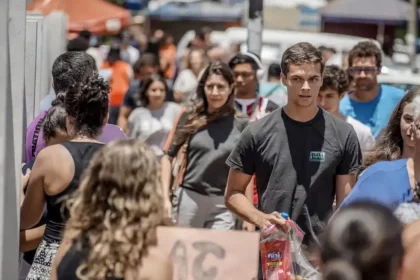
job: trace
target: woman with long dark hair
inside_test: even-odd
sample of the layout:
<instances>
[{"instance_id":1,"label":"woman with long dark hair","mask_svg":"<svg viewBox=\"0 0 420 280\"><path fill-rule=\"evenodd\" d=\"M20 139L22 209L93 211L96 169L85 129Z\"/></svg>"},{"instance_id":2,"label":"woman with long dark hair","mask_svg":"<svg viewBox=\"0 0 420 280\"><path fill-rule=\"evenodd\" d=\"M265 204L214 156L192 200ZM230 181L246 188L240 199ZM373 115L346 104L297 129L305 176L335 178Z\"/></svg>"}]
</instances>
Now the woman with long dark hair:
<instances>
[{"instance_id":1,"label":"woman with long dark hair","mask_svg":"<svg viewBox=\"0 0 420 280\"><path fill-rule=\"evenodd\" d=\"M181 109L179 105L173 102L166 102L165 99L168 89L165 79L158 75L154 75L144 81L138 95L138 104L140 107L136 108L130 115L128 121L128 134L131 138L135 138L151 146L157 156L160 157L164 154L162 150L169 133L172 130L175 120Z\"/></svg>"},{"instance_id":2,"label":"woman with long dark hair","mask_svg":"<svg viewBox=\"0 0 420 280\"><path fill-rule=\"evenodd\" d=\"M391 115L387 126L381 134L375 145L370 152L366 153L363 160L363 164L362 168L365 169L375 163L381 161L387 161L407 158L412 157L415 149L413 140L411 139L410 132L410 126L414 120L413 119L413 101L416 96L420 96L420 89L412 89L407 92L393 111Z\"/></svg>"},{"instance_id":3,"label":"woman with long dark hair","mask_svg":"<svg viewBox=\"0 0 420 280\"><path fill-rule=\"evenodd\" d=\"M47 209L46 222L46 227L42 242L38 248L31 268L27 278L29 280L49 279L50 275L51 264L61 243L63 231L69 215L64 206L67 199L79 186L81 175L95 152L102 148L103 144L97 140L108 118L109 97L110 87L97 73L72 87L63 97L65 110L67 114L66 123L66 129L71 141L49 146L42 150L36 158L30 177L27 191L21 209L20 230L26 230L33 227L40 221L45 205Z\"/></svg>"},{"instance_id":4,"label":"woman with long dark hair","mask_svg":"<svg viewBox=\"0 0 420 280\"><path fill-rule=\"evenodd\" d=\"M405 222L418 218L418 202L420 202L420 187L418 178L419 174L415 174L415 162L419 160L420 152L417 145L420 145L420 128L418 125L420 113L420 89L415 89L408 92L395 109L391 117L390 122L377 143L372 152L368 153L364 163L365 170L359 176L357 182L350 193L342 203L342 207L353 203L357 201L368 200L372 200L387 206L392 209L401 220Z\"/></svg>"},{"instance_id":5,"label":"woman with long dark hair","mask_svg":"<svg viewBox=\"0 0 420 280\"><path fill-rule=\"evenodd\" d=\"M166 219L163 206L164 197L160 179L160 170L153 151L144 144L136 140L125 140L110 143L94 155L87 168L80 186L72 198L68 201L70 217L66 227L63 241L53 265L52 274L52 280L105 280L118 279L133 280L138 279L161 280L172 280L170 261L159 253L156 248L157 240L157 227L166 224Z\"/></svg>"},{"instance_id":6,"label":"woman with long dark hair","mask_svg":"<svg viewBox=\"0 0 420 280\"><path fill-rule=\"evenodd\" d=\"M179 225L200 228L229 229L233 228L235 221L233 216L226 207L224 201L224 193L229 170L225 162L239 137L242 130L247 124L247 120L236 118L234 104L234 75L227 64L217 62L209 65L204 72L197 87L197 98L192 105L184 109L178 120L177 125L169 136L164 150L166 155L161 158L162 172L162 181L164 189L168 198L171 185L171 172L174 158L183 158L182 152L185 156L184 166L185 171L182 176L177 176L175 183L180 183L175 195L174 204L174 214ZM169 200L167 200L165 208L169 211Z\"/></svg>"}]
</instances>

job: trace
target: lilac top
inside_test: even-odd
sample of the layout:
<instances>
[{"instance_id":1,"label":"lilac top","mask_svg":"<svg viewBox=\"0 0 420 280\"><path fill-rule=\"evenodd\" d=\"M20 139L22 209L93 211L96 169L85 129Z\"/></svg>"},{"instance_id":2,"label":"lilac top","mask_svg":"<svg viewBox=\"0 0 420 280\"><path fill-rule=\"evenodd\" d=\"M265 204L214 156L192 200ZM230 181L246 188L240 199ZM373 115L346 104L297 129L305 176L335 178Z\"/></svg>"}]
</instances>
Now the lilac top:
<instances>
[{"instance_id":1,"label":"lilac top","mask_svg":"<svg viewBox=\"0 0 420 280\"><path fill-rule=\"evenodd\" d=\"M43 120L46 114L46 111L43 111L31 122L27 129L26 135L25 156L25 162L29 162L35 159L36 155L44 148L46 147L46 143L42 136L42 126ZM104 143L110 142L114 140L127 139L127 137L123 131L116 125L106 124L101 135L100 134L99 140Z\"/></svg>"}]
</instances>

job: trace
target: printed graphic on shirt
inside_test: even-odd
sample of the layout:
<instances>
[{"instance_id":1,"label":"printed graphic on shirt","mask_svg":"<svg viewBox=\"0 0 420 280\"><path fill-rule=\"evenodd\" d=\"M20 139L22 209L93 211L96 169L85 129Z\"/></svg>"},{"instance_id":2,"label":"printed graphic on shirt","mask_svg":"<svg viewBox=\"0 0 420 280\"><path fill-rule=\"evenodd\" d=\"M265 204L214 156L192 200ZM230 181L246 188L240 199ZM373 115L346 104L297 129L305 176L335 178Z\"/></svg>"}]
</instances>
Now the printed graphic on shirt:
<instances>
[{"instance_id":1,"label":"printed graphic on shirt","mask_svg":"<svg viewBox=\"0 0 420 280\"><path fill-rule=\"evenodd\" d=\"M317 151L312 151L310 152L310 156L309 160L312 162L325 162L325 152Z\"/></svg>"}]
</instances>

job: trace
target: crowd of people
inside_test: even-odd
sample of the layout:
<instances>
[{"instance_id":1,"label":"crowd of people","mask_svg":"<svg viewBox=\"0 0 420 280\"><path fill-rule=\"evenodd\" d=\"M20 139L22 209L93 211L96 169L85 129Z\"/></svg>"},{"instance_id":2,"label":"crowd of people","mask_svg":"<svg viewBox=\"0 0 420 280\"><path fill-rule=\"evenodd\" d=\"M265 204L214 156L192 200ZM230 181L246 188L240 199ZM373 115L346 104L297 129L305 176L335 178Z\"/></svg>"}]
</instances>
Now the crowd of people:
<instances>
[{"instance_id":1,"label":"crowd of people","mask_svg":"<svg viewBox=\"0 0 420 280\"><path fill-rule=\"evenodd\" d=\"M323 52L309 43L297 43L286 50L280 63L273 63L265 76L264 67L256 54L236 52L229 57L211 57L212 51L208 41L208 30L203 30L191 43L182 63L176 61L173 40L170 36L157 32L148 44L149 50L143 52L127 43L126 39L109 48L107 58L102 61L98 46L88 46L90 34L85 32L69 44L69 51L59 56L52 67L54 94L46 97L43 109L28 127L21 191L20 248L20 279L129 279L172 279L172 265L170 259L156 252L158 226L172 226L228 230L258 231L274 224L287 231L287 223L280 213L286 212L306 234L301 247L313 265L318 266L324 280L420 280L416 260L420 255L420 147L420 89L407 92L378 83L377 77L381 69L381 51L370 41L360 42L349 53L347 70L337 66L326 66Z\"/></svg>"}]
</instances>

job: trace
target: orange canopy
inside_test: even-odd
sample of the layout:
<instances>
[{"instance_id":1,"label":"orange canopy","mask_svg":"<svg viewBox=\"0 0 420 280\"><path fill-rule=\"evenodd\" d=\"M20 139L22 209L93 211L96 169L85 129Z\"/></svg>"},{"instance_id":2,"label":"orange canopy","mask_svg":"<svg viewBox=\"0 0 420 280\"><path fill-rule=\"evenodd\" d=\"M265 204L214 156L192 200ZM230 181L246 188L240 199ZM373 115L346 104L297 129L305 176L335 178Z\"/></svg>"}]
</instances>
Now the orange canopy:
<instances>
[{"instance_id":1,"label":"orange canopy","mask_svg":"<svg viewBox=\"0 0 420 280\"><path fill-rule=\"evenodd\" d=\"M130 22L131 15L129 11L121 7L115 5L103 0L33 0L27 7L27 11L38 11L45 15L47 15L54 11L64 11L69 17L69 32L78 32L84 30L88 30L96 34L114 33L119 31L120 27L127 26Z\"/></svg>"}]
</instances>

